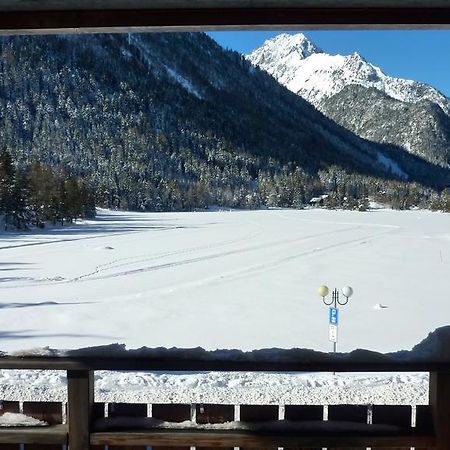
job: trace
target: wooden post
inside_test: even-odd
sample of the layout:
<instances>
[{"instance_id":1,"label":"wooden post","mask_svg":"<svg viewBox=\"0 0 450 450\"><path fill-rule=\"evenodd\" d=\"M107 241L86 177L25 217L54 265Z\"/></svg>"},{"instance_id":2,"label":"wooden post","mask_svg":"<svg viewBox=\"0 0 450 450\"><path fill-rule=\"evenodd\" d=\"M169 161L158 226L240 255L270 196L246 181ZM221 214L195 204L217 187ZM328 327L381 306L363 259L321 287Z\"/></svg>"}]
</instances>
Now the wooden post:
<instances>
[{"instance_id":1,"label":"wooden post","mask_svg":"<svg viewBox=\"0 0 450 450\"><path fill-rule=\"evenodd\" d=\"M86 370L67 370L68 390L68 418L69 450L89 450L90 442L90 435L91 415L94 402L94 391L93 372Z\"/></svg>"},{"instance_id":2,"label":"wooden post","mask_svg":"<svg viewBox=\"0 0 450 450\"><path fill-rule=\"evenodd\" d=\"M429 396L429 400L432 411L437 443L437 449L442 450L446 450L450 449L450 373L446 372L431 372L430 375Z\"/></svg>"}]
</instances>

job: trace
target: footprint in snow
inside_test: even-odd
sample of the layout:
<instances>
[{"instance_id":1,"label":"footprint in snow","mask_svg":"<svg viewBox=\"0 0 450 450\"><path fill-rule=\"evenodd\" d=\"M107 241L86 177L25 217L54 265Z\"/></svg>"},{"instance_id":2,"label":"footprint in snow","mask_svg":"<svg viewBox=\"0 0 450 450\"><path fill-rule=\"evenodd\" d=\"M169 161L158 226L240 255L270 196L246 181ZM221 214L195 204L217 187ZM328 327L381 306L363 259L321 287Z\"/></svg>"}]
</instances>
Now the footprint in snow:
<instances>
[{"instance_id":1,"label":"footprint in snow","mask_svg":"<svg viewBox=\"0 0 450 450\"><path fill-rule=\"evenodd\" d=\"M373 306L375 307L372 308L377 309L385 309L390 308L386 305L384 305L380 303L377 304Z\"/></svg>"}]
</instances>

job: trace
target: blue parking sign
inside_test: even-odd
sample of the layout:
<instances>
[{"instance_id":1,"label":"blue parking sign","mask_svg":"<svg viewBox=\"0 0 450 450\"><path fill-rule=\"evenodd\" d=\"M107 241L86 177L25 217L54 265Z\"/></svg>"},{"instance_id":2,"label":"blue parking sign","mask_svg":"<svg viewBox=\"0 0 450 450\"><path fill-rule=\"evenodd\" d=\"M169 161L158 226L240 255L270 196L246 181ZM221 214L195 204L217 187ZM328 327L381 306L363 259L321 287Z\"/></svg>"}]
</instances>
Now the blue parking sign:
<instances>
[{"instance_id":1,"label":"blue parking sign","mask_svg":"<svg viewBox=\"0 0 450 450\"><path fill-rule=\"evenodd\" d=\"M330 307L329 310L329 324L332 325L338 325L338 309L333 307Z\"/></svg>"}]
</instances>

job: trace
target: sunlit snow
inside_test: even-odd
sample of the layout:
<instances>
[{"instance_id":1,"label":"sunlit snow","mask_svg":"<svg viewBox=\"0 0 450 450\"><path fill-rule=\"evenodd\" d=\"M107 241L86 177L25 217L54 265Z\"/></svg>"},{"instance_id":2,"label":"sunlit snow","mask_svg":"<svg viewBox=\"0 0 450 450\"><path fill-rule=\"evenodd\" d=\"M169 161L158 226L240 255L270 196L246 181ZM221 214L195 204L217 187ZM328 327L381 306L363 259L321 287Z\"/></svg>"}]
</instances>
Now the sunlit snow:
<instances>
[{"instance_id":1,"label":"sunlit snow","mask_svg":"<svg viewBox=\"0 0 450 450\"><path fill-rule=\"evenodd\" d=\"M346 211L307 210L286 210L176 213L143 213L113 212L104 210L96 220L51 230L1 234L0 242L1 259L2 329L1 351L9 351L45 346L67 349L120 342L129 348L162 346L252 349L270 347L302 347L325 351L332 349L328 340L328 311L316 291L321 284L339 288L347 284L353 286L355 294L341 311L338 349L345 352L359 347L385 352L411 348L432 330L448 323L450 308L445 293L450 291L450 215L425 211L402 212L379 210L362 213ZM373 309L376 304L389 305L389 308Z\"/></svg>"}]
</instances>

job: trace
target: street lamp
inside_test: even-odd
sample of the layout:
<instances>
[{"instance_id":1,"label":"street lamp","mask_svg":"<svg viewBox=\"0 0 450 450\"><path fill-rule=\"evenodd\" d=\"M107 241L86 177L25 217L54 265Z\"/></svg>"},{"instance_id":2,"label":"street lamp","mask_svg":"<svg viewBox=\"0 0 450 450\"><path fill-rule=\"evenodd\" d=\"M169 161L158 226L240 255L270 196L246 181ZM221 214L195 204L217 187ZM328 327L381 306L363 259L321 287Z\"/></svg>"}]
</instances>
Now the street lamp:
<instances>
[{"instance_id":1,"label":"street lamp","mask_svg":"<svg viewBox=\"0 0 450 450\"><path fill-rule=\"evenodd\" d=\"M330 306L329 311L329 340L333 342L333 351L336 352L337 346L338 334L339 312L338 305L343 306L347 304L349 299L353 294L353 290L351 286L346 286L342 289L342 293L346 300L341 301L339 297L339 292L336 288L333 290L331 300L327 302L326 298L329 293L329 289L326 285L322 285L319 289L318 292L322 299L325 305Z\"/></svg>"}]
</instances>

